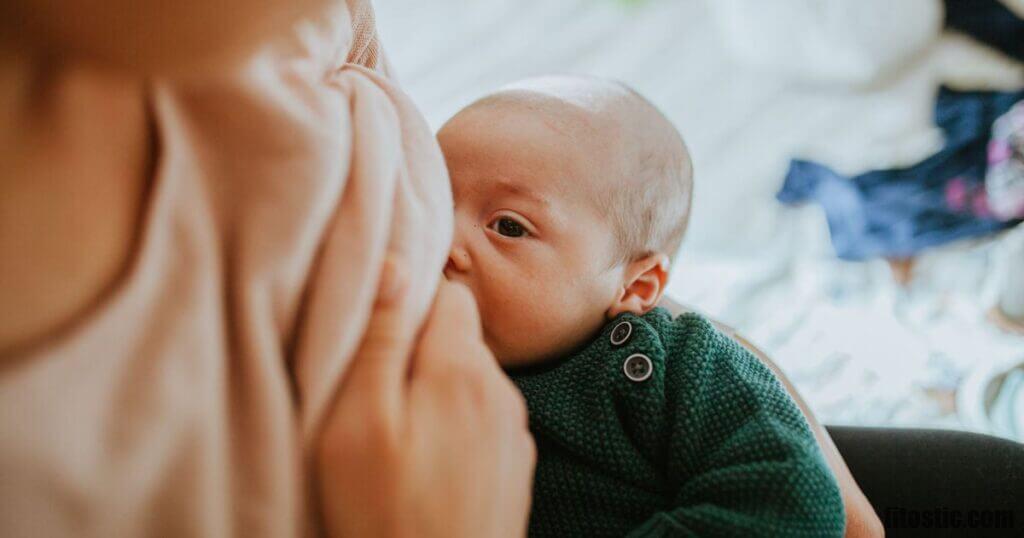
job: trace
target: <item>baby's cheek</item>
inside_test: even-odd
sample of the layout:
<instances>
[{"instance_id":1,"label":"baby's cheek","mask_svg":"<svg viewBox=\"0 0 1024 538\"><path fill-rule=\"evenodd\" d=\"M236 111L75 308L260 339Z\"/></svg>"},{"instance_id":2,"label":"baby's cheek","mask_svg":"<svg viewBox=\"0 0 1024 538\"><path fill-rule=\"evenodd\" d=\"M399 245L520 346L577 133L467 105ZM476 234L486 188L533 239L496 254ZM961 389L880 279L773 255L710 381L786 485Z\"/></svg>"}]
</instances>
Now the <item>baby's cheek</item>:
<instances>
[{"instance_id":1,"label":"baby's cheek","mask_svg":"<svg viewBox=\"0 0 1024 538\"><path fill-rule=\"evenodd\" d=\"M519 366L562 355L574 346L580 322L571 305L567 306L564 302L573 300L558 293L517 293L514 300L506 302L490 316L494 321L488 331L495 342L494 347L500 361L507 366Z\"/></svg>"},{"instance_id":2,"label":"baby's cheek","mask_svg":"<svg viewBox=\"0 0 1024 538\"><path fill-rule=\"evenodd\" d=\"M503 365L509 366L529 364L568 352L588 337L593 325L601 326L607 305L595 306L594 286L585 278L567 276L587 274L582 270L573 270L571 260L559 259L536 259L526 264L505 264L500 267L488 267L484 277L476 280L482 320L488 343Z\"/></svg>"},{"instance_id":3,"label":"baby's cheek","mask_svg":"<svg viewBox=\"0 0 1024 538\"><path fill-rule=\"evenodd\" d=\"M522 349L543 346L549 339L549 335L554 329L554 315L546 305L533 301L511 301L503 303L492 316L493 321L491 331L501 338L502 342L507 346L513 346Z\"/></svg>"}]
</instances>

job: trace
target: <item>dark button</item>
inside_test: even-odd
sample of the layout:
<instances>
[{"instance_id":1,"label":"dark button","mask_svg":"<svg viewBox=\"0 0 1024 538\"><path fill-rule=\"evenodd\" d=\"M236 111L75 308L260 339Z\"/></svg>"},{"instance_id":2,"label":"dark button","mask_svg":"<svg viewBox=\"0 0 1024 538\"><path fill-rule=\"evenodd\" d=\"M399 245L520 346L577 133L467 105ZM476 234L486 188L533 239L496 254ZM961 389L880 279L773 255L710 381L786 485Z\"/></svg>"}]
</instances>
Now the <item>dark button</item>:
<instances>
[{"instance_id":1,"label":"dark button","mask_svg":"<svg viewBox=\"0 0 1024 538\"><path fill-rule=\"evenodd\" d=\"M652 375L653 369L653 364L650 358L642 354L633 354L627 358L623 364L623 370L627 378L635 382L639 382L644 381Z\"/></svg>"},{"instance_id":2,"label":"dark button","mask_svg":"<svg viewBox=\"0 0 1024 538\"><path fill-rule=\"evenodd\" d=\"M610 337L611 344L614 346L619 346L627 342L631 335L632 331L632 324L628 321L622 321L615 326L612 331Z\"/></svg>"}]
</instances>

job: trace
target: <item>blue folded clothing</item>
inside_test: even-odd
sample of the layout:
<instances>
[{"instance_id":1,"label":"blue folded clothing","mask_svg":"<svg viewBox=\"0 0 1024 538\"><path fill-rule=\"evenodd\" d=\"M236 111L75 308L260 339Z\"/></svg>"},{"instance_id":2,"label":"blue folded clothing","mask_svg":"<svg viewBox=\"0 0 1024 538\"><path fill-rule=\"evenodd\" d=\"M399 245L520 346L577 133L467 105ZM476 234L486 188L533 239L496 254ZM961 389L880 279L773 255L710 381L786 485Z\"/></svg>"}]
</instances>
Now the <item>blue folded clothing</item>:
<instances>
[{"instance_id":1,"label":"blue folded clothing","mask_svg":"<svg viewBox=\"0 0 1024 538\"><path fill-rule=\"evenodd\" d=\"M782 203L793 204L816 200L825 210L834 247L839 258L855 260L876 257L902 258L909 257L924 249L959 239L988 234L1018 224L1019 220L1004 221L994 217L988 209L984 187L988 156L987 148L993 122L1024 97L1024 90L1015 92L957 91L942 87L939 92L935 108L935 121L944 133L946 142L942 150L921 162L906 168L872 171L851 177L840 175L826 166L805 160L793 160L777 198Z\"/></svg>"}]
</instances>

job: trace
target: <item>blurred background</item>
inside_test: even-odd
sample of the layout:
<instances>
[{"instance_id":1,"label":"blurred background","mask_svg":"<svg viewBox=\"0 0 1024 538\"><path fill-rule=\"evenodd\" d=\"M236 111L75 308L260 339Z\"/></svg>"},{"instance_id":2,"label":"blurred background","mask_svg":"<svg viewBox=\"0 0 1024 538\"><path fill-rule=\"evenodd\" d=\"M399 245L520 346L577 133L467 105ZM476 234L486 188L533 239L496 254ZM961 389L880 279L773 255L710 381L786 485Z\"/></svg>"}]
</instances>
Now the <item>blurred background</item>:
<instances>
[{"instance_id":1,"label":"blurred background","mask_svg":"<svg viewBox=\"0 0 1024 538\"><path fill-rule=\"evenodd\" d=\"M930 426L977 430L1024 441L1024 334L1012 330L1015 319L1024 325L1024 227L1016 226L1024 212L1024 107L1013 108L1024 85L1024 1L838 0L381 0L375 2L381 38L398 78L435 129L464 104L517 78L550 73L594 74L624 80L656 104L674 121L691 147L696 169L695 205L689 234L672 272L668 295L734 327L768 352L790 376L823 422L831 424Z\"/></svg>"}]
</instances>

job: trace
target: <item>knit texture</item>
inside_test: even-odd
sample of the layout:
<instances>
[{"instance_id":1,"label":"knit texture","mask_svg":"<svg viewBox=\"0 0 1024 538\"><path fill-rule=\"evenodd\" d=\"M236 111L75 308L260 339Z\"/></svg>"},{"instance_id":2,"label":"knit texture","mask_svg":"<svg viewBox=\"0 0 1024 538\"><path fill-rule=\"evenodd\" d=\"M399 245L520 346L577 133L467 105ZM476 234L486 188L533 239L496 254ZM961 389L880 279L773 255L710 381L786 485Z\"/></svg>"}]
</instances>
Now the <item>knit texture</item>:
<instances>
[{"instance_id":1,"label":"knit texture","mask_svg":"<svg viewBox=\"0 0 1024 538\"><path fill-rule=\"evenodd\" d=\"M525 396L538 452L529 535L541 537L652 536L824 537L842 536L846 520L838 487L799 408L769 370L747 350L715 329L708 320L692 313L673 318L665 309L655 309L641 317L626 313L607 325L598 338L574 355L552 363L510 373ZM625 359L637 353L648 356L654 371L645 381L632 381L623 370ZM610 340L614 328L624 320L633 326L627 341L616 346Z\"/></svg>"}]
</instances>

